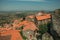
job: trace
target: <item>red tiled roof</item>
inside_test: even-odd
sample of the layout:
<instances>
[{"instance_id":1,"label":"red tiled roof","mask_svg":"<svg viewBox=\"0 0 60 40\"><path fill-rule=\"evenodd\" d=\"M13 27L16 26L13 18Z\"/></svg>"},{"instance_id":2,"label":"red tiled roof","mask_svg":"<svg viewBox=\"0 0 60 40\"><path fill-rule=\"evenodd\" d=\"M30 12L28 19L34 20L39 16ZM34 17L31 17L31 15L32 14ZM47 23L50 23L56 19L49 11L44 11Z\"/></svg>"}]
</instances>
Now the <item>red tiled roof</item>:
<instances>
[{"instance_id":1,"label":"red tiled roof","mask_svg":"<svg viewBox=\"0 0 60 40\"><path fill-rule=\"evenodd\" d=\"M37 20L42 20L47 19L52 17L50 15L52 14L43 14L42 16L40 15L36 15ZM34 15L30 15L26 17L33 18L34 18Z\"/></svg>"},{"instance_id":2,"label":"red tiled roof","mask_svg":"<svg viewBox=\"0 0 60 40\"><path fill-rule=\"evenodd\" d=\"M18 20L14 20L14 22L18 22Z\"/></svg>"},{"instance_id":3,"label":"red tiled roof","mask_svg":"<svg viewBox=\"0 0 60 40\"><path fill-rule=\"evenodd\" d=\"M1 32L1 36L4 36L11 35L11 40L23 40L21 34L20 36L19 30L8 30L4 32Z\"/></svg>"},{"instance_id":4,"label":"red tiled roof","mask_svg":"<svg viewBox=\"0 0 60 40\"><path fill-rule=\"evenodd\" d=\"M32 22L28 22L24 23L25 26L23 30L25 31L26 30L31 30L36 31L34 30L38 29L34 23Z\"/></svg>"},{"instance_id":5,"label":"red tiled roof","mask_svg":"<svg viewBox=\"0 0 60 40\"><path fill-rule=\"evenodd\" d=\"M34 15L30 15L26 17L33 18L34 18Z\"/></svg>"},{"instance_id":6,"label":"red tiled roof","mask_svg":"<svg viewBox=\"0 0 60 40\"><path fill-rule=\"evenodd\" d=\"M0 28L0 33L3 29L3 31L6 30L6 31L11 29L4 28Z\"/></svg>"},{"instance_id":7,"label":"red tiled roof","mask_svg":"<svg viewBox=\"0 0 60 40\"><path fill-rule=\"evenodd\" d=\"M46 19L51 18L50 14L45 14L42 16L36 16L37 20L42 20Z\"/></svg>"},{"instance_id":8,"label":"red tiled roof","mask_svg":"<svg viewBox=\"0 0 60 40\"><path fill-rule=\"evenodd\" d=\"M19 28L22 24L24 26L23 30L33 30L33 31L37 29L38 29L34 23L33 22L25 21L27 20L24 21L19 24L20 25Z\"/></svg>"}]
</instances>

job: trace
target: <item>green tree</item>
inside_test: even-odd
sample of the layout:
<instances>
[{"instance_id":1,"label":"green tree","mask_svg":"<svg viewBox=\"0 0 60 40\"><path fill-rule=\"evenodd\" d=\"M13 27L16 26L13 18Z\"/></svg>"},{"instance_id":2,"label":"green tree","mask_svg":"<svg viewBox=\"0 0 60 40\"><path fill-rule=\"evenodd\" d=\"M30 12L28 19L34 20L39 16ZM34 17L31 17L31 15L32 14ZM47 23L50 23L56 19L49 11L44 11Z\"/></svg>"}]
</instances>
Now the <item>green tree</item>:
<instances>
[{"instance_id":1,"label":"green tree","mask_svg":"<svg viewBox=\"0 0 60 40\"><path fill-rule=\"evenodd\" d=\"M47 32L48 28L47 29L47 24L41 24L43 25L39 25L38 29L39 27L39 33L43 34L43 33Z\"/></svg>"},{"instance_id":2,"label":"green tree","mask_svg":"<svg viewBox=\"0 0 60 40\"><path fill-rule=\"evenodd\" d=\"M24 40L28 39L23 35L23 30L24 26L23 26L21 27L20 28L21 32L20 33L23 38L23 40Z\"/></svg>"}]
</instances>

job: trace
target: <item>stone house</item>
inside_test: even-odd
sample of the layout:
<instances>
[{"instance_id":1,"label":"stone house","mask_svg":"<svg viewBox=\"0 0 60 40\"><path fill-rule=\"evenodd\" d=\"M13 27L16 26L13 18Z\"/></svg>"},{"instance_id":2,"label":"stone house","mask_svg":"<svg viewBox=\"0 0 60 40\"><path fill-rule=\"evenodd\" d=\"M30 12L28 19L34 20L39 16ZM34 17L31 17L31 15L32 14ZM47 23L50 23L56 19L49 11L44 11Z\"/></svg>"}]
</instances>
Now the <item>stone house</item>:
<instances>
[{"instance_id":1,"label":"stone house","mask_svg":"<svg viewBox=\"0 0 60 40\"><path fill-rule=\"evenodd\" d=\"M27 20L34 22L34 15L30 15L26 17L26 21Z\"/></svg>"},{"instance_id":2,"label":"stone house","mask_svg":"<svg viewBox=\"0 0 60 40\"><path fill-rule=\"evenodd\" d=\"M19 23L19 24L17 24L17 26L15 27L16 30L21 30L23 33L22 33L24 36L27 37L27 40L33 40L34 39L34 40L37 40L36 36L35 36L35 32L34 31L38 30L38 28L36 27L36 25L34 24L34 22L31 22L31 21L25 20ZM20 29L23 26L23 28L22 29ZM31 38L30 38L31 35ZM17 28L17 29L16 29Z\"/></svg>"},{"instance_id":3,"label":"stone house","mask_svg":"<svg viewBox=\"0 0 60 40\"><path fill-rule=\"evenodd\" d=\"M25 36L26 36L28 40L37 40L36 35L35 37L35 32L34 31L38 30L38 29L34 23L32 22L27 21L24 23L23 34ZM26 22L27 22L27 23L26 24Z\"/></svg>"},{"instance_id":4,"label":"stone house","mask_svg":"<svg viewBox=\"0 0 60 40\"><path fill-rule=\"evenodd\" d=\"M51 23L51 18L50 14L44 14L41 16L36 16L38 25L44 24L43 25L48 23L50 21Z\"/></svg>"}]
</instances>

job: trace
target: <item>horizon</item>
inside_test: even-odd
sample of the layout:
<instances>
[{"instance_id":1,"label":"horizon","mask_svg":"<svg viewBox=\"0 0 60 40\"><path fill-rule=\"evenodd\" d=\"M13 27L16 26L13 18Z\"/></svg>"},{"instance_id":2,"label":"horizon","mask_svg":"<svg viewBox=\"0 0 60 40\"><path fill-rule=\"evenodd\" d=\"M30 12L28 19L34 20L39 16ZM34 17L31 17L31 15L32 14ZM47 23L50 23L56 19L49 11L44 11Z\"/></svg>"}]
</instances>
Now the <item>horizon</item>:
<instances>
[{"instance_id":1,"label":"horizon","mask_svg":"<svg viewBox=\"0 0 60 40\"><path fill-rule=\"evenodd\" d=\"M60 9L60 5L58 4L60 4L60 0L0 0L0 11L27 11L32 10L30 11L39 10L37 11L42 10L52 11L56 9Z\"/></svg>"}]
</instances>

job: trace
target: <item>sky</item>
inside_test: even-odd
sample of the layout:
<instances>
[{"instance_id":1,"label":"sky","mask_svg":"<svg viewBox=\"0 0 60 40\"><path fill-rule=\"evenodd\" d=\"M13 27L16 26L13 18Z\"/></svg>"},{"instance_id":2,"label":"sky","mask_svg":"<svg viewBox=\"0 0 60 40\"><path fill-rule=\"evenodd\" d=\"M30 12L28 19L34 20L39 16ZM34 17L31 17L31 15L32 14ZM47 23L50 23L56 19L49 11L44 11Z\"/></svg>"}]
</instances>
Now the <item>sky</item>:
<instances>
[{"instance_id":1,"label":"sky","mask_svg":"<svg viewBox=\"0 0 60 40\"><path fill-rule=\"evenodd\" d=\"M59 9L60 7L60 0L0 0L0 11L18 11L31 10L47 10L51 11L57 9Z\"/></svg>"}]
</instances>

